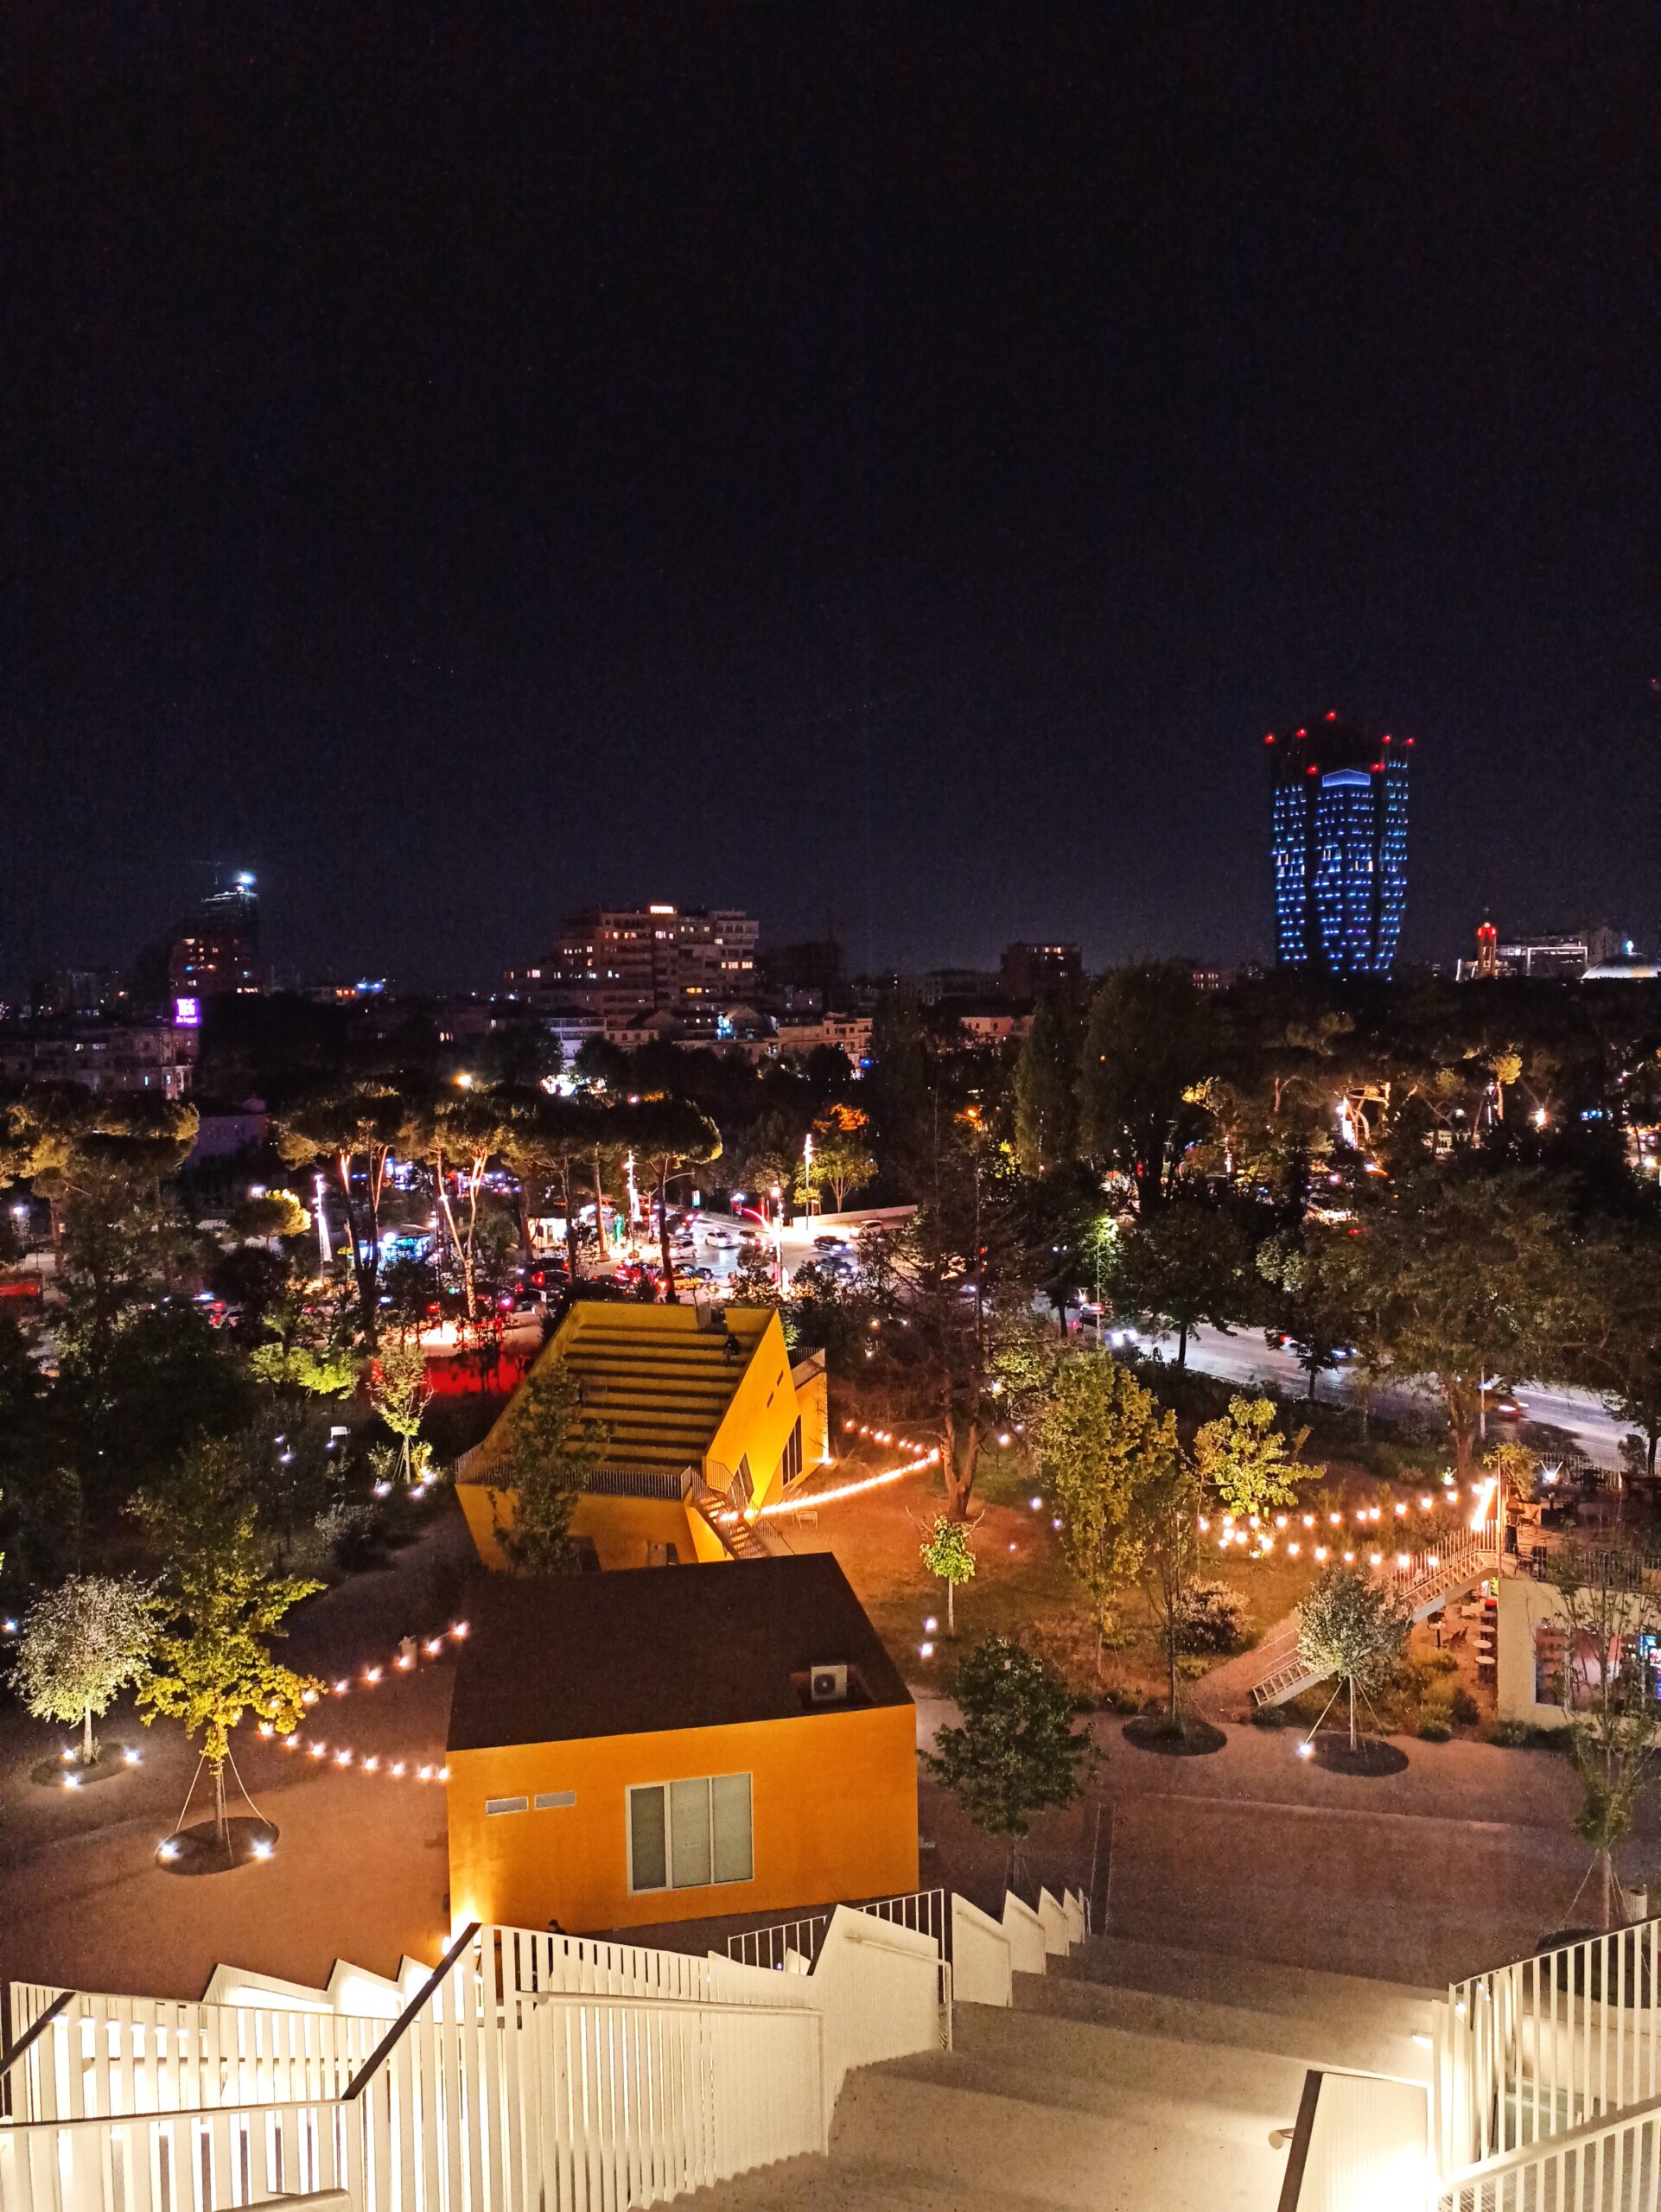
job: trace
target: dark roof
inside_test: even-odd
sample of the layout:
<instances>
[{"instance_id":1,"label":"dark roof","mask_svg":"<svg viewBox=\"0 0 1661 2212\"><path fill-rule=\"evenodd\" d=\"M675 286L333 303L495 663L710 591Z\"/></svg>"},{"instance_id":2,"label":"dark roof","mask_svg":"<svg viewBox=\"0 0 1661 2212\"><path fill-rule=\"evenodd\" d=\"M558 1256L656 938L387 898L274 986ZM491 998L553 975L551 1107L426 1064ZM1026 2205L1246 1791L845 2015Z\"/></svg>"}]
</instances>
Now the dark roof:
<instances>
[{"instance_id":1,"label":"dark roof","mask_svg":"<svg viewBox=\"0 0 1661 2212\"><path fill-rule=\"evenodd\" d=\"M461 1655L447 1739L449 1751L680 1730L802 1716L806 1670L821 1663L847 1663L859 1687L850 1703L909 1707L911 1696L833 1555L821 1554L720 1564L616 1571L536 1580L493 1574L477 1579L468 1595L469 1632Z\"/></svg>"}]
</instances>

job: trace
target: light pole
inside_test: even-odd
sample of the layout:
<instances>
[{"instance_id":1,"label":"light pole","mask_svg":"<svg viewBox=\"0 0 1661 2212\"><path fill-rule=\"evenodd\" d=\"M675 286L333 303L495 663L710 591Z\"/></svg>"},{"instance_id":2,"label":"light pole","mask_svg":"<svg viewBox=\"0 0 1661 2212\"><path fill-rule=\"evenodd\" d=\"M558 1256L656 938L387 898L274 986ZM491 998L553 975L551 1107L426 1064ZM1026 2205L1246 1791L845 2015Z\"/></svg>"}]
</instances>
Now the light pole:
<instances>
[{"instance_id":1,"label":"light pole","mask_svg":"<svg viewBox=\"0 0 1661 2212\"><path fill-rule=\"evenodd\" d=\"M772 1190L773 1206L773 1225L775 1250L775 1285L782 1294L785 1285L782 1255L782 1189L776 1184Z\"/></svg>"},{"instance_id":2,"label":"light pole","mask_svg":"<svg viewBox=\"0 0 1661 2212\"><path fill-rule=\"evenodd\" d=\"M326 1186L323 1173L320 1170L315 1173L314 1185L315 1216L318 1242L320 1270L328 1268L331 1264L333 1256L326 1211Z\"/></svg>"}]
</instances>

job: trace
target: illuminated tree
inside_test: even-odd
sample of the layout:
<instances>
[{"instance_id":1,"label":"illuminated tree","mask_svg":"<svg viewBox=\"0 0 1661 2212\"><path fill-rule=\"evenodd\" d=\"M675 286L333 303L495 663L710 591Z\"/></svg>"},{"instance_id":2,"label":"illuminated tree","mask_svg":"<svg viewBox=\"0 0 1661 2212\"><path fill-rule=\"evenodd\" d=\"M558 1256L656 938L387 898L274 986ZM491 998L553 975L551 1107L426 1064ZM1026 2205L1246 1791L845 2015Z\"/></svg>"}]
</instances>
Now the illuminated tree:
<instances>
[{"instance_id":1,"label":"illuminated tree","mask_svg":"<svg viewBox=\"0 0 1661 2212\"><path fill-rule=\"evenodd\" d=\"M1262 1515L1296 1503L1298 1482L1316 1479L1325 1469L1300 1463L1296 1457L1310 1433L1306 1427L1289 1443L1276 1425L1278 1409L1273 1399L1231 1396L1226 1414L1200 1427L1194 1436L1193 1454L1197 1475L1212 1490L1225 1508L1238 1516Z\"/></svg>"},{"instance_id":2,"label":"illuminated tree","mask_svg":"<svg viewBox=\"0 0 1661 2212\"><path fill-rule=\"evenodd\" d=\"M423 1416L434 1392L427 1375L425 1357L417 1343L384 1346L369 1370L369 1399L383 1424L397 1440L396 1465L404 1484L411 1484L424 1477L431 1449L420 1436Z\"/></svg>"},{"instance_id":3,"label":"illuminated tree","mask_svg":"<svg viewBox=\"0 0 1661 2212\"><path fill-rule=\"evenodd\" d=\"M237 1234L250 1241L298 1237L310 1227L310 1214L294 1193L284 1190L272 1190L246 1199L232 1213L232 1226Z\"/></svg>"},{"instance_id":4,"label":"illuminated tree","mask_svg":"<svg viewBox=\"0 0 1661 2212\"><path fill-rule=\"evenodd\" d=\"M322 1586L321 1583L271 1574L244 1461L234 1446L215 1440L200 1446L167 1491L142 1494L133 1506L156 1555L167 1563L162 1589L151 1602L156 1629L149 1673L140 1686L136 1703L147 1726L157 1717L178 1718L191 1742L198 1742L213 1778L216 1835L226 1840L224 1770L232 1731L248 1712L286 1734L298 1724L306 1690L321 1687L277 1662L268 1647L292 1606Z\"/></svg>"},{"instance_id":5,"label":"illuminated tree","mask_svg":"<svg viewBox=\"0 0 1661 2212\"><path fill-rule=\"evenodd\" d=\"M868 1185L876 1174L876 1160L856 1135L836 1128L813 1135L812 1171L814 1181L829 1188L836 1211L842 1212L851 1192ZM798 1195L805 1204L811 1196L805 1170L798 1183Z\"/></svg>"},{"instance_id":6,"label":"illuminated tree","mask_svg":"<svg viewBox=\"0 0 1661 2212\"><path fill-rule=\"evenodd\" d=\"M1104 1353L1081 1354L1063 1363L1053 1396L1039 1423L1038 1450L1062 1521L1061 1544L1068 1566L1091 1597L1097 1618L1098 1664L1102 1634L1111 1625L1117 1599L1142 1569L1148 1530L1138 1519L1138 1500L1181 1458L1174 1412L1161 1409L1136 1376Z\"/></svg>"},{"instance_id":7,"label":"illuminated tree","mask_svg":"<svg viewBox=\"0 0 1661 2212\"><path fill-rule=\"evenodd\" d=\"M722 1154L722 1140L716 1126L694 1105L683 1099L659 1096L623 1109L623 1132L654 1193L658 1215L660 1262L665 1300L674 1303L676 1291L668 1213L668 1183L693 1166L712 1161Z\"/></svg>"},{"instance_id":8,"label":"illuminated tree","mask_svg":"<svg viewBox=\"0 0 1661 2212\"><path fill-rule=\"evenodd\" d=\"M99 1755L92 1722L107 1710L120 1689L139 1680L145 1669L153 1629L149 1589L133 1577L76 1576L35 1602L23 1619L12 1678L26 1708L37 1718L82 1727L81 1764L91 1767Z\"/></svg>"},{"instance_id":9,"label":"illuminated tree","mask_svg":"<svg viewBox=\"0 0 1661 2212\"><path fill-rule=\"evenodd\" d=\"M1392 1590L1352 1568L1331 1567L1322 1572L1299 1610L1298 1657L1311 1674L1321 1678L1337 1677L1347 1690L1351 1751L1358 1747L1356 1700L1387 1681L1399 1660L1409 1628L1408 1616Z\"/></svg>"},{"instance_id":10,"label":"illuminated tree","mask_svg":"<svg viewBox=\"0 0 1661 2212\"><path fill-rule=\"evenodd\" d=\"M424 1164L433 1179L436 1201L461 1278L464 1313L469 1325L478 1319L478 1280L476 1243L481 1194L489 1162L500 1148L508 1122L492 1094L460 1087L436 1092L410 1117L410 1150Z\"/></svg>"},{"instance_id":11,"label":"illuminated tree","mask_svg":"<svg viewBox=\"0 0 1661 2212\"><path fill-rule=\"evenodd\" d=\"M604 1453L604 1431L583 1416L580 1386L561 1359L550 1354L541 1360L513 1402L509 1416L506 1456L490 1471L489 1492L496 1535L509 1564L519 1573L543 1576L575 1572L578 1562L569 1529L586 1471ZM503 1491L512 1493L512 1522L502 1518Z\"/></svg>"},{"instance_id":12,"label":"illuminated tree","mask_svg":"<svg viewBox=\"0 0 1661 2212\"><path fill-rule=\"evenodd\" d=\"M405 1115L402 1102L387 1084L368 1084L318 1094L297 1103L277 1123L278 1149L286 1163L302 1166L326 1160L338 1181L347 1223L352 1266L358 1293L359 1324L366 1346L372 1351L378 1343L381 1200L390 1165L404 1138Z\"/></svg>"},{"instance_id":13,"label":"illuminated tree","mask_svg":"<svg viewBox=\"0 0 1661 2212\"><path fill-rule=\"evenodd\" d=\"M955 1588L972 1580L976 1570L975 1556L965 1524L943 1515L937 1517L920 1548L920 1555L927 1572L945 1583L947 1596L948 1632L955 1637Z\"/></svg>"}]
</instances>

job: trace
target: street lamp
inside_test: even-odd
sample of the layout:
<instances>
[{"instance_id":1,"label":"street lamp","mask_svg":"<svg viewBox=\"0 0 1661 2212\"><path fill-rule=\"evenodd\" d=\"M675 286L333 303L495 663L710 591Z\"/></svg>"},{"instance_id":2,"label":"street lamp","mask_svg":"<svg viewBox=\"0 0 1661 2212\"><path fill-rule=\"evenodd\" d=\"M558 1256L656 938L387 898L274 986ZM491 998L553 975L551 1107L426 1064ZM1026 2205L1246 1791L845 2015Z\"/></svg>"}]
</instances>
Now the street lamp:
<instances>
[{"instance_id":1,"label":"street lamp","mask_svg":"<svg viewBox=\"0 0 1661 2212\"><path fill-rule=\"evenodd\" d=\"M775 1280L777 1287L782 1294L785 1285L782 1255L782 1189L776 1183L772 1189L773 1205L773 1230L775 1249Z\"/></svg>"}]
</instances>

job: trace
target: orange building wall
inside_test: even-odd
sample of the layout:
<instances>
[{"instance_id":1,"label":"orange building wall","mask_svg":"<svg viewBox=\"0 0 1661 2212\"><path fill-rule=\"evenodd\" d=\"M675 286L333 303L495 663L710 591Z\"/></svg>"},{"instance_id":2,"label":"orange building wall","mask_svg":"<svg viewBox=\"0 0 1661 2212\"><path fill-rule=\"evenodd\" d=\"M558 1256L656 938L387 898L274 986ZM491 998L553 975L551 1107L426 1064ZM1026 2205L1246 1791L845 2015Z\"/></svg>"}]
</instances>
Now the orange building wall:
<instances>
[{"instance_id":1,"label":"orange building wall","mask_svg":"<svg viewBox=\"0 0 1661 2212\"><path fill-rule=\"evenodd\" d=\"M729 1557L709 1524L679 1502L584 1495L578 1499L570 1526L572 1536L592 1540L601 1568L608 1571L643 1567L647 1564L647 1544L674 1543L680 1564L728 1562ZM455 1490L482 1565L497 1573L507 1570L496 1522L511 1530L513 1525L516 1491L480 1483L457 1483Z\"/></svg>"},{"instance_id":2,"label":"orange building wall","mask_svg":"<svg viewBox=\"0 0 1661 2212\"><path fill-rule=\"evenodd\" d=\"M914 1711L909 1707L825 1713L684 1732L450 1752L448 1794L451 1924L475 1920L543 1929L554 1918L570 1933L815 1904L914 1891L919 1877ZM632 1895L627 1885L627 1789L630 1785L744 1771L752 1774L753 1880ZM572 1808L485 1818L486 1797L575 1790Z\"/></svg>"}]
</instances>

